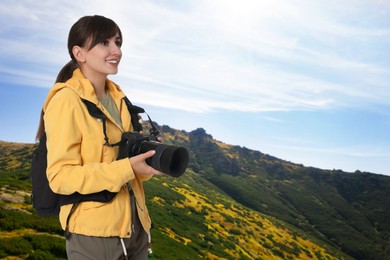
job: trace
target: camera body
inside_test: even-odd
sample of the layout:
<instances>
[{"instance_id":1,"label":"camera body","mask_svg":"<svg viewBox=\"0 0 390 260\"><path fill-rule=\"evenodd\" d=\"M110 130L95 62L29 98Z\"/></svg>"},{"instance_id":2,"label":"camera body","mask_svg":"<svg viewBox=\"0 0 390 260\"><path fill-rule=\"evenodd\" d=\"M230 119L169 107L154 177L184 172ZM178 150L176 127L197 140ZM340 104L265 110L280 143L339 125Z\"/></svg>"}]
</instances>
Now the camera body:
<instances>
[{"instance_id":1,"label":"camera body","mask_svg":"<svg viewBox=\"0 0 390 260\"><path fill-rule=\"evenodd\" d=\"M145 136L136 132L123 132L119 148L119 154L118 159L129 158L146 152L152 150L156 151L155 155L145 160L147 164L157 170L173 177L180 177L185 171L188 165L189 157L188 151L183 147L179 147L171 145L166 145L157 141L156 135Z\"/></svg>"}]
</instances>

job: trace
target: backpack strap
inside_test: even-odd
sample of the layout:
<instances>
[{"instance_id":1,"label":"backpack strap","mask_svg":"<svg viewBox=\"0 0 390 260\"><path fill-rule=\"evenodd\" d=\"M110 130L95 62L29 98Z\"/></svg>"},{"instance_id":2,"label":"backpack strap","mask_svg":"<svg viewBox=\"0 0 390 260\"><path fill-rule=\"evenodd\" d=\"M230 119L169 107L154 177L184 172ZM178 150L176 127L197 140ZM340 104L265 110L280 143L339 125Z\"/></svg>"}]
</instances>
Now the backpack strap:
<instances>
[{"instance_id":1,"label":"backpack strap","mask_svg":"<svg viewBox=\"0 0 390 260\"><path fill-rule=\"evenodd\" d=\"M91 116L102 120L105 143L106 144L103 144L111 147L119 145L119 143L113 144L111 144L109 143L109 139L106 132L106 121L107 117L94 103L82 98L81 99L86 106L88 111Z\"/></svg>"},{"instance_id":2,"label":"backpack strap","mask_svg":"<svg viewBox=\"0 0 390 260\"><path fill-rule=\"evenodd\" d=\"M150 118L143 108L136 106L133 105L129 99L125 96L123 99L126 105L131 116L131 121L135 132L141 132L143 129L142 125L139 121L139 114L142 113L146 113L152 126L152 130L150 131L157 131ZM106 121L107 117L94 103L82 98L81 99L86 106L88 111L90 115L94 117L102 120L105 143L104 145L106 145L110 147L119 146L121 142L118 142L114 144L111 144L107 135L106 130Z\"/></svg>"},{"instance_id":3,"label":"backpack strap","mask_svg":"<svg viewBox=\"0 0 390 260\"><path fill-rule=\"evenodd\" d=\"M105 143L104 145L111 147L117 146L120 145L120 142L113 144L110 143L106 131L106 121L107 117L94 103L82 98L81 99L86 106L88 111L91 116L99 119L102 120Z\"/></svg>"}]
</instances>

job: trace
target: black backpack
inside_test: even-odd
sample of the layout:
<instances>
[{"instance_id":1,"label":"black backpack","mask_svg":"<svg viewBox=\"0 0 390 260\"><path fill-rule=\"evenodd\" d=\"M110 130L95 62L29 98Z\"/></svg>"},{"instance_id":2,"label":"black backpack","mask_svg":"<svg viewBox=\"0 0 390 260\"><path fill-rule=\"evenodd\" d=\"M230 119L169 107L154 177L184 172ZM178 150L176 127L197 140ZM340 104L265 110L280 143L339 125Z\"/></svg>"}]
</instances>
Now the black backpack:
<instances>
[{"instance_id":1,"label":"black backpack","mask_svg":"<svg viewBox=\"0 0 390 260\"><path fill-rule=\"evenodd\" d=\"M82 195L76 192L76 193L69 195L61 195L55 193L50 189L46 174L47 164L46 132L44 133L39 142L38 146L33 153L31 168L30 178L32 181L32 191L31 200L33 207L38 215L43 216L56 216L59 214L60 206L70 204L76 205L81 202L88 201L108 202L115 197L116 193L110 192L106 190L97 193ZM113 146L119 145L120 142L115 144L109 144L105 129L106 117L102 111L93 103L84 99L82 99L88 110L91 116L98 118L102 120L106 144ZM142 130L142 126L138 120L138 114L145 112L142 108L132 105L130 101L124 96L124 100L131 115L131 120L135 131L138 132Z\"/></svg>"}]
</instances>

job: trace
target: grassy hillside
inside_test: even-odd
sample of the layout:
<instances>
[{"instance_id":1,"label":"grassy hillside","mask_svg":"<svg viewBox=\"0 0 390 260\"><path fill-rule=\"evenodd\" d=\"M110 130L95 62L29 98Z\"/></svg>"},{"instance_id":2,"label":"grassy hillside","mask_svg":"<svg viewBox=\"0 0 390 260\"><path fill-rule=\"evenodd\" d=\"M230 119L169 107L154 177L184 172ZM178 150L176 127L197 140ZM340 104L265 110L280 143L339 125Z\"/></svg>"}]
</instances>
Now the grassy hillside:
<instances>
[{"instance_id":1,"label":"grassy hillside","mask_svg":"<svg viewBox=\"0 0 390 260\"><path fill-rule=\"evenodd\" d=\"M153 252L150 259L252 259L267 258L334 259L343 254L321 242L317 242L302 232L281 222L252 210L241 205L230 198L222 191L190 169L179 180L168 177L154 178L145 185L148 200L148 204L154 223L154 228L152 232L153 244ZM15 144L2 142L0 145L2 157L0 168L0 239L0 257L6 257L15 256L21 259L66 259L65 244L60 227L56 218L44 218L36 216L29 202L29 193L31 187L28 164L32 145Z\"/></svg>"},{"instance_id":2,"label":"grassy hillside","mask_svg":"<svg viewBox=\"0 0 390 260\"><path fill-rule=\"evenodd\" d=\"M347 173L335 170L331 171L323 170L287 162L259 152L236 146L227 145L215 140L201 128L189 133L189 147L193 154L193 167L205 178L225 192L238 202L252 209L285 221L326 242L337 246L344 252L357 259L382 259L390 254L390 228L388 220L390 216L390 209L386 206L390 204L390 177L363 172Z\"/></svg>"},{"instance_id":3,"label":"grassy hillside","mask_svg":"<svg viewBox=\"0 0 390 260\"><path fill-rule=\"evenodd\" d=\"M145 184L147 198L154 225L152 233L153 247L152 259L337 259L384 259L389 253L389 210L386 206L390 201L390 177L358 172L352 174L339 171L327 171L314 168L309 168L241 147L228 145L215 140L201 128L189 133L162 126L166 144L174 144L187 147L190 152L190 165L186 173L177 179L164 176L154 178ZM0 256L17 255L23 259L34 254L47 254L64 258L63 239L57 235L62 233L56 220L36 217L32 210L26 193L32 189L28 178L30 161L33 145L0 142L0 184L1 189L0 220ZM12 247L17 244L24 244L23 250Z\"/></svg>"},{"instance_id":4,"label":"grassy hillside","mask_svg":"<svg viewBox=\"0 0 390 260\"><path fill-rule=\"evenodd\" d=\"M174 179L166 177L155 178L146 185L149 206L154 223L153 236L153 259L252 259L266 257L276 258L325 259L335 259L340 253L333 249L327 248L325 244L318 245L300 231L286 227L283 223L246 208L235 202L202 178L190 171L180 179ZM0 175L0 181L2 185L1 193L0 226L1 230L0 257L12 255L24 259L30 256L38 257L40 256L65 258L65 242L56 218L43 218L35 215L28 200L28 193L20 191L25 187L29 187L28 171L2 171Z\"/></svg>"},{"instance_id":5,"label":"grassy hillside","mask_svg":"<svg viewBox=\"0 0 390 260\"><path fill-rule=\"evenodd\" d=\"M320 259L333 258L342 254L322 243L316 242L305 234L281 222L240 205L218 189L195 173L189 170L183 178L175 179L163 177L155 178L145 186L150 200L149 206L155 225L153 238L156 251L161 252L169 250L169 255L176 256L172 259L195 259L194 257L213 259L253 259L272 258L291 259L295 258L304 259L311 259L316 258ZM169 235L170 241L165 237ZM174 242L179 242L179 246Z\"/></svg>"}]
</instances>

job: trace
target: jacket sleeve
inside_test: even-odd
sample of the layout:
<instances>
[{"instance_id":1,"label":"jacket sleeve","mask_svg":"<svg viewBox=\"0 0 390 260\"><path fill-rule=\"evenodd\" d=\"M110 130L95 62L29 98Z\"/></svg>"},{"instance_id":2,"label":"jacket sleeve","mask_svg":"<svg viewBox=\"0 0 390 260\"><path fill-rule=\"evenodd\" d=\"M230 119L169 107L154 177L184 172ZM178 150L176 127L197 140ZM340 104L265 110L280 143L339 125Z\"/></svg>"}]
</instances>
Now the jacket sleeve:
<instances>
[{"instance_id":1,"label":"jacket sleeve","mask_svg":"<svg viewBox=\"0 0 390 260\"><path fill-rule=\"evenodd\" d=\"M80 121L85 119L85 113L79 102L80 98L71 91L59 91L52 99L46 107L44 119L47 138L48 161L47 174L49 184L52 190L57 193L67 195L76 192L83 194L88 194L106 190L113 192L118 192L122 186L130 180L134 179L134 174L132 168L128 159L119 160L115 160L111 162L100 162L101 158L96 158L96 162L90 163L84 163L81 154L81 146L83 139L83 133L80 125ZM93 144L90 149L97 148Z\"/></svg>"}]
</instances>

